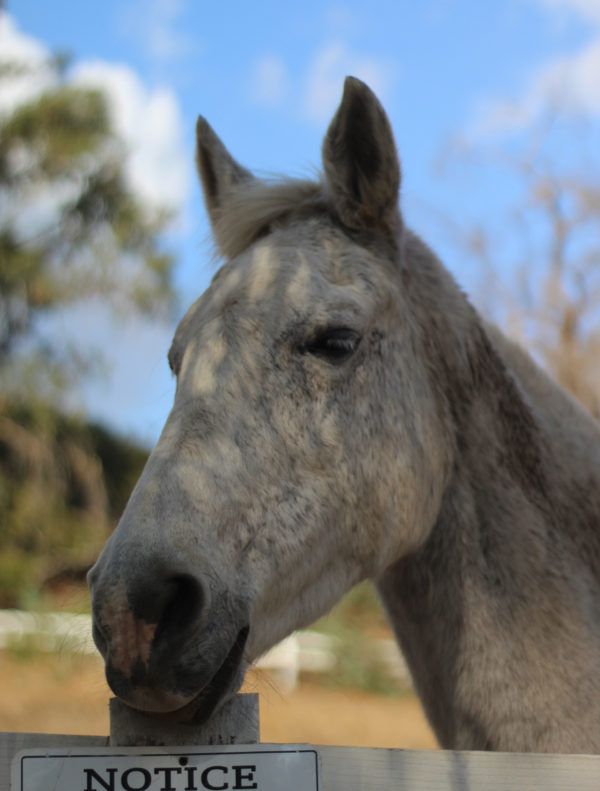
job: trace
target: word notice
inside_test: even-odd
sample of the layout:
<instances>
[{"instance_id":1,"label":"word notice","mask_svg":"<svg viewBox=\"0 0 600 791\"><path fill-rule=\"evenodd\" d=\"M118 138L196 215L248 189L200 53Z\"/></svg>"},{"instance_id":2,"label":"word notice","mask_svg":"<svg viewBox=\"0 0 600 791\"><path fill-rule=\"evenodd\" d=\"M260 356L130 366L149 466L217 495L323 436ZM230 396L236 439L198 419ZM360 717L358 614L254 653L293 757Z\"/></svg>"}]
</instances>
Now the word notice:
<instances>
[{"instance_id":1,"label":"word notice","mask_svg":"<svg viewBox=\"0 0 600 791\"><path fill-rule=\"evenodd\" d=\"M99 748L40 749L22 750L13 758L11 791L142 791L279 791L283 789L291 791L320 791L319 757L315 749L300 745L236 745L231 747Z\"/></svg>"}]
</instances>

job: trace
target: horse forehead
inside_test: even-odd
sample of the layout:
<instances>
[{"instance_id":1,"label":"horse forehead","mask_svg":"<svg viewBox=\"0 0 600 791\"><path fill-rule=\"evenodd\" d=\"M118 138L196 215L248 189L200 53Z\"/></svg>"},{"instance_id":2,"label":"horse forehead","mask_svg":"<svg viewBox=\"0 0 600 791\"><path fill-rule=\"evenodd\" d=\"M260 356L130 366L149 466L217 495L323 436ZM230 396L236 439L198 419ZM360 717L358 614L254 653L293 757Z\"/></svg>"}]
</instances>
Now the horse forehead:
<instances>
[{"instance_id":1,"label":"horse forehead","mask_svg":"<svg viewBox=\"0 0 600 791\"><path fill-rule=\"evenodd\" d=\"M342 235L329 232L318 226L311 226L296 233L291 231L275 233L241 256L238 261L230 263L215 284L226 301L232 294L242 294L247 301L251 303L287 296L288 300L301 299L309 289L324 294L329 286L349 285L357 274L361 259L354 245Z\"/></svg>"},{"instance_id":2,"label":"horse forehead","mask_svg":"<svg viewBox=\"0 0 600 791\"><path fill-rule=\"evenodd\" d=\"M352 253L352 247L342 239L334 237L329 238L297 239L284 235L278 239L264 240L223 266L215 276L209 288L190 310L187 323L195 325L196 332L202 326L217 322L227 315L229 307L241 304L247 306L249 315L254 309L263 318L273 312L282 318L291 311L306 310L317 301L327 301L328 296L335 298L346 292L350 298L358 298L367 291L365 278L361 277L362 262L359 253Z\"/></svg>"}]
</instances>

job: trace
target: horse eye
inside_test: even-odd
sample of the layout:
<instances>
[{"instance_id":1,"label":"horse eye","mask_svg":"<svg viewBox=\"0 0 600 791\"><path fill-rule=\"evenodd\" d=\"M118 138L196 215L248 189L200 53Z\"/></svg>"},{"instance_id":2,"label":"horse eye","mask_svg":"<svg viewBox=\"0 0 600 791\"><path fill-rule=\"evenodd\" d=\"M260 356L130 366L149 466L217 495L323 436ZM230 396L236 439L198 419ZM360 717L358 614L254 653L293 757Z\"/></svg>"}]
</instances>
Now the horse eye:
<instances>
[{"instance_id":1,"label":"horse eye","mask_svg":"<svg viewBox=\"0 0 600 791\"><path fill-rule=\"evenodd\" d=\"M351 357L357 349L361 339L360 335L354 330L347 328L332 328L324 331L320 333L303 347L304 352L323 359L332 364L337 364L342 363Z\"/></svg>"}]
</instances>

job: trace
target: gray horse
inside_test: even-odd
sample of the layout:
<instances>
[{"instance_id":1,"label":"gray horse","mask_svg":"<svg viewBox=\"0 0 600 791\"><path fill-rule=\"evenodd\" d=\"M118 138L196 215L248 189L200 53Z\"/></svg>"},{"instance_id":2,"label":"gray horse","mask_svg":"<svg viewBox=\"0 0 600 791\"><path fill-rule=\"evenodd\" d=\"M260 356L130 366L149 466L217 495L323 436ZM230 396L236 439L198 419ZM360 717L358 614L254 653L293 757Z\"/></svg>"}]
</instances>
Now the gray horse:
<instances>
[{"instance_id":1,"label":"gray horse","mask_svg":"<svg viewBox=\"0 0 600 791\"><path fill-rule=\"evenodd\" d=\"M226 262L177 328L168 359L178 383L173 408L119 524L89 576L93 599L94 631L112 690L133 707L180 717L207 717L239 688L248 665L279 640L323 614L361 579L373 580L408 663L426 712L443 748L600 753L600 427L519 348L481 318L429 248L404 226L398 207L400 168L390 123L375 95L360 81L348 77L339 108L324 139L322 181L261 181L237 163L202 118L197 126L197 161L216 244Z\"/></svg>"}]
</instances>

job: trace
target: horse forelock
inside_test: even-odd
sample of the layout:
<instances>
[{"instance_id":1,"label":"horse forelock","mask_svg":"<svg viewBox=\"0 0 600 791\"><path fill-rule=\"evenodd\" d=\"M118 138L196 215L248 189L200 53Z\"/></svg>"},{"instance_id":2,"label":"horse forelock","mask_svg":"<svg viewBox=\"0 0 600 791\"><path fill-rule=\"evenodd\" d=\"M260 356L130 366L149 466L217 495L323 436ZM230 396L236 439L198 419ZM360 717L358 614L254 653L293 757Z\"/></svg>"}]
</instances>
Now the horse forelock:
<instances>
[{"instance_id":1,"label":"horse forelock","mask_svg":"<svg viewBox=\"0 0 600 791\"><path fill-rule=\"evenodd\" d=\"M269 232L273 225L280 222L313 216L330 211L323 185L317 181L291 178L281 178L274 180L251 180L236 186L217 213L213 225L213 231L219 254L226 258L231 259L239 255L255 241Z\"/></svg>"}]
</instances>

